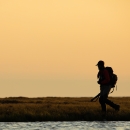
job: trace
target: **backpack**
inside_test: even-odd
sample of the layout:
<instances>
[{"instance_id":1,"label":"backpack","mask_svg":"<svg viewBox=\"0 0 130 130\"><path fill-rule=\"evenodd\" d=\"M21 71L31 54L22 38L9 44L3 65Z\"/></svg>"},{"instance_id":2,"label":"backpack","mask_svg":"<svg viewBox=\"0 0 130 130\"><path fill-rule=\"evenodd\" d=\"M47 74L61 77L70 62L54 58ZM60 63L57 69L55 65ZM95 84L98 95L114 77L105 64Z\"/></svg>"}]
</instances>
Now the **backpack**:
<instances>
[{"instance_id":1,"label":"backpack","mask_svg":"<svg viewBox=\"0 0 130 130\"><path fill-rule=\"evenodd\" d=\"M112 86L113 89L116 85L118 79L117 75L113 73L113 71L112 67L106 67L106 68L109 73L110 79L110 83Z\"/></svg>"}]
</instances>

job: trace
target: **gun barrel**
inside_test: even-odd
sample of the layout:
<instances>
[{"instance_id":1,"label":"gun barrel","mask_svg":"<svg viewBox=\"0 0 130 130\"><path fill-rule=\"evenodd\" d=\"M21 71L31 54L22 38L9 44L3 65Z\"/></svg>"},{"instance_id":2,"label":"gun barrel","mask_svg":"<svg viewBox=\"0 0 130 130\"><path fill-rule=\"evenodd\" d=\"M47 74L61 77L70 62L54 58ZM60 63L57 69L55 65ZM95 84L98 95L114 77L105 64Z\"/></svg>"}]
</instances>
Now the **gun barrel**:
<instances>
[{"instance_id":1,"label":"gun barrel","mask_svg":"<svg viewBox=\"0 0 130 130\"><path fill-rule=\"evenodd\" d=\"M92 97L91 102L98 98L100 95L100 93L98 94L93 98Z\"/></svg>"}]
</instances>

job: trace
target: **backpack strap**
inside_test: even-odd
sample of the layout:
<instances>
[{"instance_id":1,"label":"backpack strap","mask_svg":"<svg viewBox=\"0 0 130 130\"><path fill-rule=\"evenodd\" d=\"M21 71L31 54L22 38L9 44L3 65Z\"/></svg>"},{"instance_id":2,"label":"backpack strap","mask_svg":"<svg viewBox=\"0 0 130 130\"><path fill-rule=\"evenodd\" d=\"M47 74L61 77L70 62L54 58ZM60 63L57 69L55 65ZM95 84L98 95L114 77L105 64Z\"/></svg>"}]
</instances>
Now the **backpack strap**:
<instances>
[{"instance_id":1,"label":"backpack strap","mask_svg":"<svg viewBox=\"0 0 130 130\"><path fill-rule=\"evenodd\" d=\"M113 93L114 89L113 87L113 89L109 94Z\"/></svg>"},{"instance_id":2,"label":"backpack strap","mask_svg":"<svg viewBox=\"0 0 130 130\"><path fill-rule=\"evenodd\" d=\"M113 89L109 94L113 93L114 89L114 86ZM116 86L116 92L117 90L117 84Z\"/></svg>"}]
</instances>

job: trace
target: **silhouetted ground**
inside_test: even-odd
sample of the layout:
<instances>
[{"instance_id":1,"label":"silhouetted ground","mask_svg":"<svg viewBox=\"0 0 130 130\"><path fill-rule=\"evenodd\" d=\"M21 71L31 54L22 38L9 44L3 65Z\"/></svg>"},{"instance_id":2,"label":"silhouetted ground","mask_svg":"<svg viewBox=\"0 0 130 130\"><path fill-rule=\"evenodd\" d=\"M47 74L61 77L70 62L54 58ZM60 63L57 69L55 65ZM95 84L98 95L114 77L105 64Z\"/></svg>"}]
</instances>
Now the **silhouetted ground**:
<instances>
[{"instance_id":1,"label":"silhouetted ground","mask_svg":"<svg viewBox=\"0 0 130 130\"><path fill-rule=\"evenodd\" d=\"M0 121L3 122L18 122L37 121L91 121L102 120L101 111L101 109L98 101L96 102L90 102L91 98L85 97L79 98L75 98L63 97L65 98L58 97L54 97L36 98L16 97L10 97L8 98L0 98ZM108 106L107 109L107 120L116 121L130 121L130 97L111 97L108 99L110 99L121 106L121 108L119 112L117 112L113 109Z\"/></svg>"}]
</instances>

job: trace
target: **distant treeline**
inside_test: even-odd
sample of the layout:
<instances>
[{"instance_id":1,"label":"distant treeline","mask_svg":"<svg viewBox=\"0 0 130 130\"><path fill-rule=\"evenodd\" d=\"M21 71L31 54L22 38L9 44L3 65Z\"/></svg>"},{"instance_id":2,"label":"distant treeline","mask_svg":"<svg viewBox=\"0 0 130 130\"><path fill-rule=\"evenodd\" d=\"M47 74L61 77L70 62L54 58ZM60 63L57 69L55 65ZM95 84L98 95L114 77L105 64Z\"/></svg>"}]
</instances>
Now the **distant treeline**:
<instances>
[{"instance_id":1,"label":"distant treeline","mask_svg":"<svg viewBox=\"0 0 130 130\"><path fill-rule=\"evenodd\" d=\"M7 98L0 98L0 122L18 122L37 121L93 121L102 120L101 111L100 105L98 101L96 102L90 102L91 98L89 97L84 97L78 98L80 97L75 98L65 97L64 98L60 97L51 97L37 98L17 97L11 97ZM107 120L114 121L130 121L130 97L110 97L110 99L118 104L120 104L121 108L119 112L117 112L108 106L107 109Z\"/></svg>"}]
</instances>

